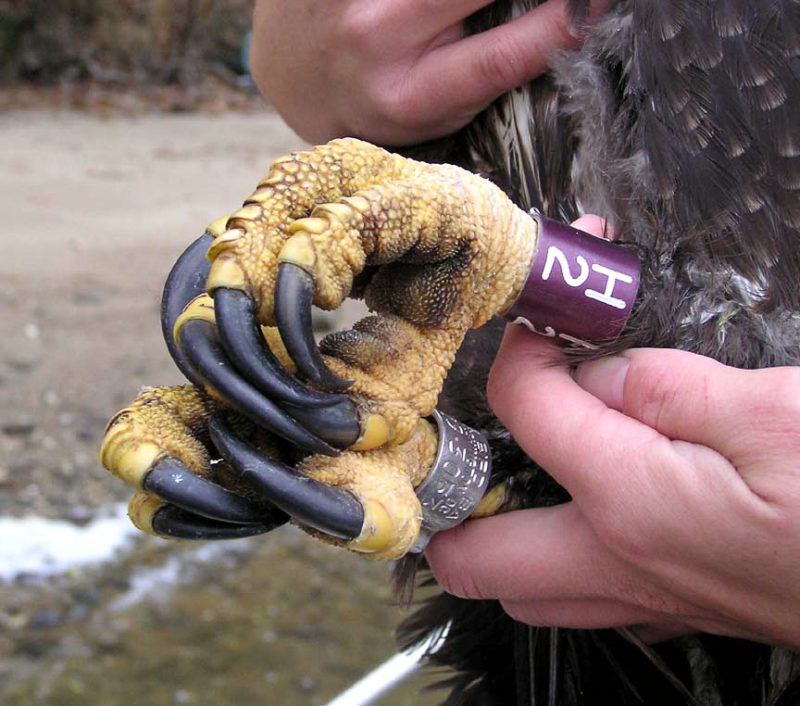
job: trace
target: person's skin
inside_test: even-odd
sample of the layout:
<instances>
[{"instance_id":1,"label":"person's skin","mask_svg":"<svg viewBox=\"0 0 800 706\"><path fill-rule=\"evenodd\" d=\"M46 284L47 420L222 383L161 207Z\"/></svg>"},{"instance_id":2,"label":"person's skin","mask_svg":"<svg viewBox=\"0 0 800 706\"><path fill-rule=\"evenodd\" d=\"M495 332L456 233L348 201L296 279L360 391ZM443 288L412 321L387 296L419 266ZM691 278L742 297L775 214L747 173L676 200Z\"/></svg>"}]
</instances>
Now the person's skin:
<instances>
[{"instance_id":1,"label":"person's skin","mask_svg":"<svg viewBox=\"0 0 800 706\"><path fill-rule=\"evenodd\" d=\"M434 537L426 554L434 575L447 592L466 598L499 599L510 616L533 625L584 628L635 626L643 638L652 640L687 631L705 631L800 649L800 368L739 370L698 355L675 350L633 349L620 355L581 364L573 375L554 344L518 326L509 326L490 376L487 394L493 409L525 452L569 491L573 501L556 507L525 510L473 521ZM603 221L588 215L575 226L601 235Z\"/></svg>"},{"instance_id":2,"label":"person's skin","mask_svg":"<svg viewBox=\"0 0 800 706\"><path fill-rule=\"evenodd\" d=\"M464 37L463 20L492 0L342 0L327 2L320 0L256 0L250 58L252 76L260 90L297 134L314 144L342 136L353 136L388 145L417 143L451 133L467 123L494 98L546 71L548 57L558 50L577 47L579 31L568 22L564 0L549 0L516 20L478 35ZM595 0L591 15L596 15L609 6L612 0Z\"/></svg>"}]
</instances>

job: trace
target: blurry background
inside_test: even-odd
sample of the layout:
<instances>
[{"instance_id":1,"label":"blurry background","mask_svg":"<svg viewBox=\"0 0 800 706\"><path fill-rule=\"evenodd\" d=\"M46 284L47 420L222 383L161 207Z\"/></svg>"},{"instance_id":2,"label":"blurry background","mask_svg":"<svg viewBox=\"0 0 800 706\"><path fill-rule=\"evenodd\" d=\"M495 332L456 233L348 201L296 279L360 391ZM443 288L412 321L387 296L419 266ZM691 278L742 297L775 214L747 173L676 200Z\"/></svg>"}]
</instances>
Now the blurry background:
<instances>
[{"instance_id":1,"label":"blurry background","mask_svg":"<svg viewBox=\"0 0 800 706\"><path fill-rule=\"evenodd\" d=\"M0 248L0 703L9 706L99 704L322 704L395 652L392 630L402 616L388 589L389 567L318 544L291 527L260 538L221 544L177 544L135 534L124 516L129 490L99 467L98 448L107 417L134 398L142 386L180 383L159 335L158 308L161 285L174 259L212 220L238 206L275 157L304 146L257 95L242 64L251 3L244 0L0 0ZM424 681L418 677L380 702L397 706L435 702L416 693Z\"/></svg>"}]
</instances>

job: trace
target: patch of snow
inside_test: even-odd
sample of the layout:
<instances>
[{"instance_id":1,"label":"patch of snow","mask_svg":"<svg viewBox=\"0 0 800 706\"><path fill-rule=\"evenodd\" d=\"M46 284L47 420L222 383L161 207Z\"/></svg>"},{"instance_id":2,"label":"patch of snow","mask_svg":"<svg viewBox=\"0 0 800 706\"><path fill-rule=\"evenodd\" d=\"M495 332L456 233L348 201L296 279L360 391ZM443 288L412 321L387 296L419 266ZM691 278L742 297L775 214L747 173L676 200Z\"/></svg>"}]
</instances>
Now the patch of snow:
<instances>
[{"instance_id":1,"label":"patch of snow","mask_svg":"<svg viewBox=\"0 0 800 706\"><path fill-rule=\"evenodd\" d=\"M195 574L197 568L211 564L223 568L233 568L236 557L252 551L254 538L247 538L231 542L208 542L200 543L193 549L170 557L159 567L138 567L130 578L130 587L126 592L114 599L110 605L111 611L121 611L145 600L166 601L177 586L197 580Z\"/></svg>"},{"instance_id":2,"label":"patch of snow","mask_svg":"<svg viewBox=\"0 0 800 706\"><path fill-rule=\"evenodd\" d=\"M138 532L128 519L126 503L113 506L110 512L94 519L85 525L33 516L18 518L0 518L0 582L9 582L22 575L51 576L65 573L77 567L110 561L119 550L128 545Z\"/></svg>"}]
</instances>

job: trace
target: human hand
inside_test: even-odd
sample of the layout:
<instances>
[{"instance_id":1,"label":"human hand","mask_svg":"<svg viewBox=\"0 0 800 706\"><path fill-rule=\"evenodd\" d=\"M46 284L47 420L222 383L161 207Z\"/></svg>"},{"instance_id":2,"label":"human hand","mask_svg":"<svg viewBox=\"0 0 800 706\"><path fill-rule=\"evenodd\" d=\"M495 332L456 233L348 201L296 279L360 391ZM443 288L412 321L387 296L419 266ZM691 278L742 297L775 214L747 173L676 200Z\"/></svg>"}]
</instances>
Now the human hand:
<instances>
[{"instance_id":1,"label":"human hand","mask_svg":"<svg viewBox=\"0 0 800 706\"><path fill-rule=\"evenodd\" d=\"M411 144L448 134L463 126L496 97L544 72L552 52L578 46L577 32L568 19L565 0L550 0L508 24L465 38L462 21L491 0L447 0L433 3L422 0L342 0L338 2L258 0L255 6L250 66L256 83L289 124L302 137L315 144L340 136L354 136L385 144ZM612 0L594 0L591 15L597 15L609 6Z\"/></svg>"},{"instance_id":2,"label":"human hand","mask_svg":"<svg viewBox=\"0 0 800 706\"><path fill-rule=\"evenodd\" d=\"M530 624L582 628L635 626L643 639L655 640L681 632L698 630L800 648L800 446L800 369L739 370L691 353L673 350L641 349L580 365L573 376L554 345L514 325L508 331L489 380L488 394L493 408L520 446L571 493L573 500L562 506L525 510L473 521L435 537L426 553L431 567L445 591L466 598L498 598L511 617Z\"/></svg>"}]
</instances>

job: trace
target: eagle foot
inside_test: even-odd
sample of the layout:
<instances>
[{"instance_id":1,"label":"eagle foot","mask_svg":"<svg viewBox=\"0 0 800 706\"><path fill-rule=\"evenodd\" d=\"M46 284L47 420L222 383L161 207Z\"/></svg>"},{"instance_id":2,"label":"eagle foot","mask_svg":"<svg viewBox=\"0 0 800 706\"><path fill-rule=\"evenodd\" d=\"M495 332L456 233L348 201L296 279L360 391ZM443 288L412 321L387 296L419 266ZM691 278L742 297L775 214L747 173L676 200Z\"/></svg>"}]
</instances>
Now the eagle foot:
<instances>
[{"instance_id":1,"label":"eagle foot","mask_svg":"<svg viewBox=\"0 0 800 706\"><path fill-rule=\"evenodd\" d=\"M269 531L289 518L325 540L382 558L396 558L419 546L425 512L416 493L439 458L441 428L429 420L445 377L467 330L510 308L525 283L537 243L537 222L518 208L494 185L455 166L422 164L350 138L278 159L240 210L214 223L179 259L168 277L162 302L162 325L172 358L194 386L148 390L109 422L102 453L104 466L139 489L130 507L135 524L148 531L175 537L224 538ZM374 313L348 330L327 336L317 348L312 332L311 305L334 310L357 284Z\"/></svg>"}]
</instances>

